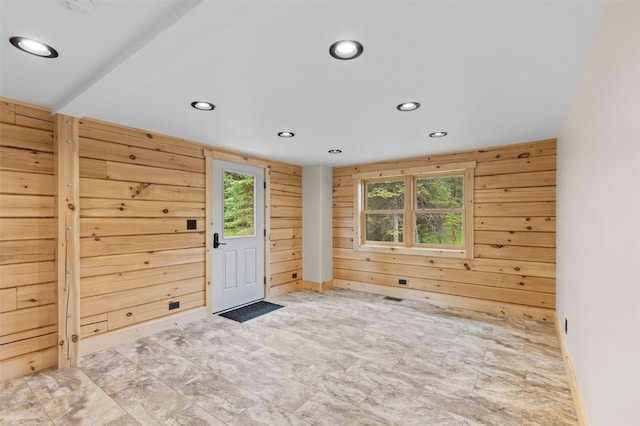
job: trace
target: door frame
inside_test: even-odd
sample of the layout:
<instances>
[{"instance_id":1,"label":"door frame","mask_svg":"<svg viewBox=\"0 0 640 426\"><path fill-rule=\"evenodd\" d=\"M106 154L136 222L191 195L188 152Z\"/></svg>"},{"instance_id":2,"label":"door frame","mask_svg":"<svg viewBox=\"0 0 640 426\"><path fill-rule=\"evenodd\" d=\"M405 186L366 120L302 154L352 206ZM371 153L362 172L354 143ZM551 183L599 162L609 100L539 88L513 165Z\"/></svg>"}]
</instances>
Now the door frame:
<instances>
[{"instance_id":1,"label":"door frame","mask_svg":"<svg viewBox=\"0 0 640 426\"><path fill-rule=\"evenodd\" d=\"M211 303L213 276L212 254L213 246L213 160L227 161L262 168L264 169L264 180L266 188L264 190L264 226L266 231L266 235L264 241L264 271L266 280L265 291L265 299L269 298L271 284L270 245L270 187L270 168L269 164L263 161L229 153L215 151L206 147L203 151L205 159L205 193L206 197L205 208L205 293L207 316L213 315L213 308Z\"/></svg>"}]
</instances>

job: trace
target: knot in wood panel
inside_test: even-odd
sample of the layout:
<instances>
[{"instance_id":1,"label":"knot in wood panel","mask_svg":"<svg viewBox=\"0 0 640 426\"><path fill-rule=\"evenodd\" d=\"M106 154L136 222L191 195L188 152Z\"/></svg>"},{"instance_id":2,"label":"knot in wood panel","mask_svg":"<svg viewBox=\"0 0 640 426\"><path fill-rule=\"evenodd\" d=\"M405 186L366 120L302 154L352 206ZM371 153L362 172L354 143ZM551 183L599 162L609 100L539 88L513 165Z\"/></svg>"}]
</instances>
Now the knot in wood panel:
<instances>
[{"instance_id":1,"label":"knot in wood panel","mask_svg":"<svg viewBox=\"0 0 640 426\"><path fill-rule=\"evenodd\" d=\"M75 206L73 204L69 203L67 206L69 210L73 211L75 210Z\"/></svg>"}]
</instances>

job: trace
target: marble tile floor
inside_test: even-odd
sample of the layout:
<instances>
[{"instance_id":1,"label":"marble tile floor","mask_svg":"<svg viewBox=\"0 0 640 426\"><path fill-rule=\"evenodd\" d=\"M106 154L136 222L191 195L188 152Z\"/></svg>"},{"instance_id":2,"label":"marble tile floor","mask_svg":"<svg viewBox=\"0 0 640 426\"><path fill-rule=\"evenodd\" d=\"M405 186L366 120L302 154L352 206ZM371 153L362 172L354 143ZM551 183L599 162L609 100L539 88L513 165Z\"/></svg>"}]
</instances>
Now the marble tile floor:
<instances>
[{"instance_id":1,"label":"marble tile floor","mask_svg":"<svg viewBox=\"0 0 640 426\"><path fill-rule=\"evenodd\" d=\"M77 367L59 371L50 369L0 384L0 425L58 424L115 425L524 425L577 425L577 420L553 324L499 317L461 309L444 309L421 301L389 301L381 296L346 290L336 290L324 293L295 292L272 299L286 307L242 324L217 316L83 357Z\"/></svg>"}]
</instances>

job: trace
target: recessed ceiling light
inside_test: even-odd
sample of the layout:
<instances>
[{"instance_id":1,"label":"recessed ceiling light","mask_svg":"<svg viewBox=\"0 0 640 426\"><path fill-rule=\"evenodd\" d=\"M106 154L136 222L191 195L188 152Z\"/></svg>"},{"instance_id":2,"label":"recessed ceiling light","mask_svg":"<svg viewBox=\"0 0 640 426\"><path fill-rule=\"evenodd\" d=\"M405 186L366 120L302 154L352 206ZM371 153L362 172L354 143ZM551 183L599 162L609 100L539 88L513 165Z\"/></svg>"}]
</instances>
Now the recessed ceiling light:
<instances>
[{"instance_id":1,"label":"recessed ceiling light","mask_svg":"<svg viewBox=\"0 0 640 426\"><path fill-rule=\"evenodd\" d=\"M342 40L336 42L331 45L330 50L330 54L335 58L341 60L347 60L356 58L362 54L363 50L362 44L357 41L351 40Z\"/></svg>"},{"instance_id":2,"label":"recessed ceiling light","mask_svg":"<svg viewBox=\"0 0 640 426\"><path fill-rule=\"evenodd\" d=\"M434 138L438 138L447 136L448 133L446 132L440 131L438 132L434 132L429 134L429 137Z\"/></svg>"},{"instance_id":3,"label":"recessed ceiling light","mask_svg":"<svg viewBox=\"0 0 640 426\"><path fill-rule=\"evenodd\" d=\"M215 105L209 102L205 101L195 101L191 103L191 106L196 109L206 111L210 111L215 109Z\"/></svg>"},{"instance_id":4,"label":"recessed ceiling light","mask_svg":"<svg viewBox=\"0 0 640 426\"><path fill-rule=\"evenodd\" d=\"M295 136L296 135L292 132L285 131L283 132L279 132L278 135L279 137L286 138L291 138Z\"/></svg>"},{"instance_id":5,"label":"recessed ceiling light","mask_svg":"<svg viewBox=\"0 0 640 426\"><path fill-rule=\"evenodd\" d=\"M342 150L338 149L330 149L328 152L328 153L333 154L338 154L342 153Z\"/></svg>"},{"instance_id":6,"label":"recessed ceiling light","mask_svg":"<svg viewBox=\"0 0 640 426\"><path fill-rule=\"evenodd\" d=\"M36 56L48 58L55 58L59 56L57 51L52 47L42 42L32 39L24 37L11 37L10 41L13 46L25 52Z\"/></svg>"},{"instance_id":7,"label":"recessed ceiling light","mask_svg":"<svg viewBox=\"0 0 640 426\"><path fill-rule=\"evenodd\" d=\"M405 102L397 106L397 110L402 111L413 111L419 108L420 107L420 103L416 102Z\"/></svg>"}]
</instances>

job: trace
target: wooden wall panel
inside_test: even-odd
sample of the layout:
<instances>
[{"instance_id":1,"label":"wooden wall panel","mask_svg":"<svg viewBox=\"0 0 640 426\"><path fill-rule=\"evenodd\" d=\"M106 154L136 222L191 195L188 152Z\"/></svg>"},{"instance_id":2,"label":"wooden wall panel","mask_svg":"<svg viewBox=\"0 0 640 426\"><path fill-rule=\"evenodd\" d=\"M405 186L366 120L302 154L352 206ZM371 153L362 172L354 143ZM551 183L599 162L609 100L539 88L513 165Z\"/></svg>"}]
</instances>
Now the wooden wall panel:
<instances>
[{"instance_id":1,"label":"wooden wall panel","mask_svg":"<svg viewBox=\"0 0 640 426\"><path fill-rule=\"evenodd\" d=\"M271 294L278 294L300 288L302 281L302 169L296 166L273 164L269 170L268 184L271 190L271 195L268 206L270 226L268 241L270 256L270 274L269 281Z\"/></svg>"},{"instance_id":2,"label":"wooden wall panel","mask_svg":"<svg viewBox=\"0 0 640 426\"><path fill-rule=\"evenodd\" d=\"M86 337L109 333L125 327L134 326L206 304L206 197L206 158L210 157L265 167L267 186L267 222L272 230L267 239L267 272L275 265L267 281L274 286L295 283L301 278L301 168L204 146L196 143L89 119L81 119L80 124L80 173L81 297L81 336ZM186 230L186 219L196 219L197 229ZM180 308L169 312L169 301L180 301Z\"/></svg>"},{"instance_id":3,"label":"wooden wall panel","mask_svg":"<svg viewBox=\"0 0 640 426\"><path fill-rule=\"evenodd\" d=\"M16 377L54 365L56 360L56 326L55 255L56 233L55 206L56 180L54 174L54 156L53 121L49 110L1 99L0 104L0 381Z\"/></svg>"},{"instance_id":4,"label":"wooden wall panel","mask_svg":"<svg viewBox=\"0 0 640 426\"><path fill-rule=\"evenodd\" d=\"M363 289L393 295L441 300L487 311L489 306L496 313L516 313L527 318L552 319L555 306L555 199L556 140L541 141L469 151L334 168L333 181L333 244L334 284L339 287ZM474 259L431 258L423 256L387 254L358 251L354 244L354 192L352 174L449 163L461 161L476 161L474 184ZM407 285L398 285L398 279L407 279Z\"/></svg>"},{"instance_id":5,"label":"wooden wall panel","mask_svg":"<svg viewBox=\"0 0 640 426\"><path fill-rule=\"evenodd\" d=\"M57 123L48 110L2 99L0 106L0 376L3 380L55 365L59 330L57 324L59 312L56 293L60 280L56 266L57 238L64 227L57 219L56 199L61 190L55 175L55 130L69 121L78 122L78 158L79 174L70 187L79 187L79 244L80 308L79 333L81 338L99 335L111 342L112 335L152 323L179 312L176 317L197 317L206 303L205 173L207 156L265 167L268 186L266 204L268 234L265 241L267 256L267 289L273 286L275 294L298 288L302 273L302 200L301 167L248 156L184 140L88 119L67 118ZM186 219L196 219L196 230L186 230ZM168 303L180 301L180 308L169 312Z\"/></svg>"},{"instance_id":6,"label":"wooden wall panel","mask_svg":"<svg viewBox=\"0 0 640 426\"><path fill-rule=\"evenodd\" d=\"M83 118L80 122L80 267L81 337L93 336L169 315L191 308L204 306L205 276L205 191L205 162L202 148L195 150L196 144ZM186 219L196 219L196 230L186 230ZM180 301L179 310L169 310L169 301Z\"/></svg>"}]
</instances>

